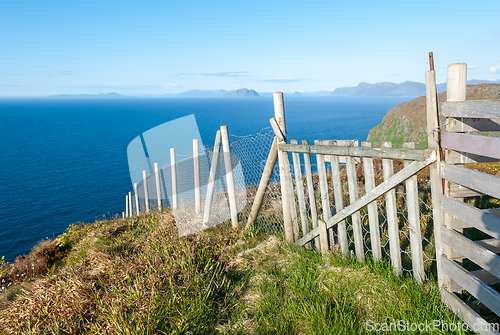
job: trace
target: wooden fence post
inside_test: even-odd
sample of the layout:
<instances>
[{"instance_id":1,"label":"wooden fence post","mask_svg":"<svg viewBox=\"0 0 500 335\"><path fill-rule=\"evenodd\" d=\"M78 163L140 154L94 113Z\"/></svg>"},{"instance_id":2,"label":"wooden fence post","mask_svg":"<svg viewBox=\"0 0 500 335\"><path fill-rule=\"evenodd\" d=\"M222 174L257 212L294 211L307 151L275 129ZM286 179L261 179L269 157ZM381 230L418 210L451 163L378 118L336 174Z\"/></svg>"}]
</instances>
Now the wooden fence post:
<instances>
[{"instance_id":1,"label":"wooden fence post","mask_svg":"<svg viewBox=\"0 0 500 335\"><path fill-rule=\"evenodd\" d=\"M326 222L331 216L331 208L329 199L328 188L328 183L326 173L325 159L323 154L316 154L317 165L319 182L320 190L321 201L323 212L323 221ZM320 242L323 254L327 250L323 250L325 243L320 235ZM315 140L314 145L324 145L324 141L320 140ZM326 236L326 245L328 251L328 241ZM323 229L320 223L320 233ZM326 225L324 227L325 233L327 232ZM334 243L331 240L330 243Z\"/></svg>"},{"instance_id":2,"label":"wooden fence post","mask_svg":"<svg viewBox=\"0 0 500 335\"><path fill-rule=\"evenodd\" d=\"M149 195L147 179L147 174L146 170L143 170L143 182L144 190L146 213L149 213Z\"/></svg>"},{"instance_id":3,"label":"wooden fence post","mask_svg":"<svg viewBox=\"0 0 500 335\"><path fill-rule=\"evenodd\" d=\"M305 234L309 232L307 213L305 202L304 188L301 168L300 159L299 153L294 152L292 155L295 177L296 187L297 191L297 195L299 206L300 217L301 219L302 233ZM293 144L298 144L297 140L291 140L290 143Z\"/></svg>"},{"instance_id":4,"label":"wooden fence post","mask_svg":"<svg viewBox=\"0 0 500 335\"><path fill-rule=\"evenodd\" d=\"M209 223L214 190L215 186L215 182L218 164L219 154L221 142L221 131L217 130L216 136L211 163L206 197L202 223L204 228L208 228L207 224Z\"/></svg>"},{"instance_id":5,"label":"wooden fence post","mask_svg":"<svg viewBox=\"0 0 500 335\"><path fill-rule=\"evenodd\" d=\"M227 124L220 127L222 140L223 152L225 168L226 173L225 178L226 176L227 189L229 201L231 217L231 221L233 228L239 228L238 215L235 187L231 156Z\"/></svg>"},{"instance_id":6,"label":"wooden fence post","mask_svg":"<svg viewBox=\"0 0 500 335\"><path fill-rule=\"evenodd\" d=\"M136 208L136 214L138 217L140 213L139 202L138 186L137 183L134 183L135 202Z\"/></svg>"},{"instance_id":7,"label":"wooden fence post","mask_svg":"<svg viewBox=\"0 0 500 335\"><path fill-rule=\"evenodd\" d=\"M441 229L443 222L443 214L441 208L442 182L440 175L440 165L441 159L438 151L436 162L430 166L430 178L434 231L436 250L436 258L438 281L438 286L441 288L444 284L444 276L441 270L441 265L443 249L443 245L441 239ZM428 139L428 148L439 150L439 145L437 141L437 133L440 129L437 129L439 123L438 116L438 107L436 85L435 70L425 72L426 90L427 129Z\"/></svg>"},{"instance_id":8,"label":"wooden fence post","mask_svg":"<svg viewBox=\"0 0 500 335\"><path fill-rule=\"evenodd\" d=\"M376 201L370 203L367 205L370 231L371 246L373 257L376 261L380 261L382 257L380 235L380 230L378 214L378 210ZM366 193L370 192L375 186L375 178L374 173L373 158L363 157L363 165L365 177L365 189ZM371 142L362 142L362 147L371 147Z\"/></svg>"},{"instance_id":9,"label":"wooden fence post","mask_svg":"<svg viewBox=\"0 0 500 335\"><path fill-rule=\"evenodd\" d=\"M264 169L257 191L254 200L248 220L246 225L246 229L250 228L254 223L256 219L258 213L262 204L266 189L268 185L274 169L276 161L278 156L277 137L275 136L272 143L271 147Z\"/></svg>"},{"instance_id":10,"label":"wooden fence post","mask_svg":"<svg viewBox=\"0 0 500 335\"><path fill-rule=\"evenodd\" d=\"M425 279L423 259L423 253L421 233L418 188L418 183L417 176L416 174L405 181L406 192L408 212L409 229L413 276L417 283L422 283ZM414 149L415 145L414 142L405 142L402 148ZM406 167L412 162L408 160L404 160L404 167Z\"/></svg>"},{"instance_id":11,"label":"wooden fence post","mask_svg":"<svg viewBox=\"0 0 500 335\"><path fill-rule=\"evenodd\" d=\"M402 273L401 253L398 222L397 215L396 197L395 188L385 193L387 214L388 230L391 261L393 268L394 274L399 275ZM382 159L384 180L388 180L394 173L393 164L393 159ZM392 142L382 142L382 146L388 148L392 147Z\"/></svg>"},{"instance_id":12,"label":"wooden fence post","mask_svg":"<svg viewBox=\"0 0 500 335\"><path fill-rule=\"evenodd\" d=\"M294 243L294 238L293 227L290 203L288 193L288 189L286 181L286 175L285 158L288 158L287 153L279 150L278 154L280 177L280 181L282 197L283 214L284 222L285 237L288 242ZM285 137L286 142L286 129L284 109L283 92L274 92L273 95L274 108L275 118L280 128L281 132Z\"/></svg>"},{"instance_id":13,"label":"wooden fence post","mask_svg":"<svg viewBox=\"0 0 500 335\"><path fill-rule=\"evenodd\" d=\"M170 148L170 160L171 172L172 192L172 207L173 209L177 209L178 205L177 193L176 162L175 148Z\"/></svg>"},{"instance_id":14,"label":"wooden fence post","mask_svg":"<svg viewBox=\"0 0 500 335\"><path fill-rule=\"evenodd\" d=\"M195 205L195 214L199 214L201 210L201 198L200 179L200 175L199 152L199 140L197 139L193 139L193 165L194 171Z\"/></svg>"},{"instance_id":15,"label":"wooden fence post","mask_svg":"<svg viewBox=\"0 0 500 335\"><path fill-rule=\"evenodd\" d=\"M156 186L157 200L158 207L157 210L162 210L162 198L161 191L160 176L159 167L158 163L154 163L155 177Z\"/></svg>"}]
</instances>

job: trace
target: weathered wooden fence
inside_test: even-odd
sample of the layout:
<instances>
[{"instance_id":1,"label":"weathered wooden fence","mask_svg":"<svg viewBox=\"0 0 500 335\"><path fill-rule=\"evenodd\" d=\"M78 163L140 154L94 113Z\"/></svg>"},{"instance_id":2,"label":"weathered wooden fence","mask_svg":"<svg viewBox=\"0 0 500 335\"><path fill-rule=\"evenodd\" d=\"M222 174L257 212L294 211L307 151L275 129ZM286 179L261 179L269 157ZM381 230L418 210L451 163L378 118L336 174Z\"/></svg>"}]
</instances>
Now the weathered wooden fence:
<instances>
[{"instance_id":1,"label":"weathered wooden fence","mask_svg":"<svg viewBox=\"0 0 500 335\"><path fill-rule=\"evenodd\" d=\"M437 117L436 85L434 71L426 72L429 147L442 149L442 155L432 169L433 201L439 284L443 300L448 304L450 308L472 327L474 331L484 334L499 334L472 308L480 304L486 307L497 315L500 315L500 294L490 286L500 283L500 238L500 225L499 210L483 210L465 202L463 198L486 195L500 200L500 177L483 173L469 169L461 165L468 163L500 161L500 138L470 133L500 131L500 100L466 101L467 64L450 64L448 68L447 100L442 109L442 115L447 118L444 126L439 127ZM477 298L468 303L463 302L454 292L466 292ZM479 230L492 238L477 240L468 238ZM481 269L469 272L471 261ZM470 260L469 265L463 264L465 259Z\"/></svg>"}]
</instances>

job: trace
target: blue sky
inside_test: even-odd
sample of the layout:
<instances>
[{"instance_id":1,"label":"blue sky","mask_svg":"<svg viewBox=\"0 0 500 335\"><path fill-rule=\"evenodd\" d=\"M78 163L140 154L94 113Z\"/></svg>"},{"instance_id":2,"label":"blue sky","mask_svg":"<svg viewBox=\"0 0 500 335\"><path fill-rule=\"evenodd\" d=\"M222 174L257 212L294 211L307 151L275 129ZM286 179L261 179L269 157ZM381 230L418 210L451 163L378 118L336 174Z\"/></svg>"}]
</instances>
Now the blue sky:
<instances>
[{"instance_id":1,"label":"blue sky","mask_svg":"<svg viewBox=\"0 0 500 335\"><path fill-rule=\"evenodd\" d=\"M469 65L468 79L500 79L500 1L400 1L203 1L46 1L0 0L0 96L41 96L53 94L100 93L114 92L137 95L173 93L194 89L236 89L245 87L261 91L316 91L356 85L360 82L402 82L407 80L424 82L424 73L428 68L428 51L434 51L438 83L446 80L446 68L449 63L465 62Z\"/></svg>"}]
</instances>

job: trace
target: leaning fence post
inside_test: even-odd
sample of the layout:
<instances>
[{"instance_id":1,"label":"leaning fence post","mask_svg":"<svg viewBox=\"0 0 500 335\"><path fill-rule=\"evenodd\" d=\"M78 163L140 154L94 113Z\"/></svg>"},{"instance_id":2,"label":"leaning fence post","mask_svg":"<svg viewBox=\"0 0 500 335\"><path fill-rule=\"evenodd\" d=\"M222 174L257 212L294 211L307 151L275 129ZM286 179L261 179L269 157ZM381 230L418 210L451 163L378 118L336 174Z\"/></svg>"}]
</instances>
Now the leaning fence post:
<instances>
[{"instance_id":1,"label":"leaning fence post","mask_svg":"<svg viewBox=\"0 0 500 335\"><path fill-rule=\"evenodd\" d=\"M238 228L239 225L238 220L238 212L237 207L235 187L231 156L228 129L227 125L220 126L222 139L224 162L225 166L226 176L227 189L229 201L231 216L231 223L234 228Z\"/></svg>"},{"instance_id":2,"label":"leaning fence post","mask_svg":"<svg viewBox=\"0 0 500 335\"><path fill-rule=\"evenodd\" d=\"M161 189L160 178L159 167L158 163L154 163L155 177L156 186L157 196L158 206L158 210L161 210L162 208L162 202Z\"/></svg>"},{"instance_id":3,"label":"leaning fence post","mask_svg":"<svg viewBox=\"0 0 500 335\"><path fill-rule=\"evenodd\" d=\"M136 214L138 217L140 213L139 202L138 187L137 183L134 183L135 202L136 206Z\"/></svg>"},{"instance_id":4,"label":"leaning fence post","mask_svg":"<svg viewBox=\"0 0 500 335\"><path fill-rule=\"evenodd\" d=\"M211 208L213 199L213 195L215 186L215 182L218 164L219 154L221 142L221 132L219 129L216 134L216 137L210 166L210 170L208 183L203 216L203 228L207 228L207 225L210 219Z\"/></svg>"},{"instance_id":5,"label":"leaning fence post","mask_svg":"<svg viewBox=\"0 0 500 335\"><path fill-rule=\"evenodd\" d=\"M171 170L172 190L172 207L173 209L177 209L178 204L177 193L177 180L176 167L176 163L175 148L170 148L170 160Z\"/></svg>"},{"instance_id":6,"label":"leaning fence post","mask_svg":"<svg viewBox=\"0 0 500 335\"><path fill-rule=\"evenodd\" d=\"M193 160L194 176L195 198L195 210L196 214L199 214L201 210L201 198L200 179L200 175L199 152L199 140L197 139L193 139Z\"/></svg>"},{"instance_id":7,"label":"leaning fence post","mask_svg":"<svg viewBox=\"0 0 500 335\"><path fill-rule=\"evenodd\" d=\"M287 153L280 150L278 151L280 182L282 197L283 214L284 222L285 237L288 242L293 243L294 239L293 227L291 211L286 180L286 174L285 159L288 158ZM274 108L275 118L284 137L284 141L286 144L286 129L284 108L283 93L281 92L274 92L273 95Z\"/></svg>"},{"instance_id":8,"label":"leaning fence post","mask_svg":"<svg viewBox=\"0 0 500 335\"><path fill-rule=\"evenodd\" d=\"M246 226L246 230L253 225L256 219L258 213L262 204L266 189L273 172L278 155L277 141L277 137L275 136L271 145L271 147L264 169L257 191L254 200L248 220Z\"/></svg>"},{"instance_id":9,"label":"leaning fence post","mask_svg":"<svg viewBox=\"0 0 500 335\"><path fill-rule=\"evenodd\" d=\"M149 196L147 178L147 174L146 170L143 170L143 181L144 191L145 201L146 213L149 213Z\"/></svg>"}]
</instances>

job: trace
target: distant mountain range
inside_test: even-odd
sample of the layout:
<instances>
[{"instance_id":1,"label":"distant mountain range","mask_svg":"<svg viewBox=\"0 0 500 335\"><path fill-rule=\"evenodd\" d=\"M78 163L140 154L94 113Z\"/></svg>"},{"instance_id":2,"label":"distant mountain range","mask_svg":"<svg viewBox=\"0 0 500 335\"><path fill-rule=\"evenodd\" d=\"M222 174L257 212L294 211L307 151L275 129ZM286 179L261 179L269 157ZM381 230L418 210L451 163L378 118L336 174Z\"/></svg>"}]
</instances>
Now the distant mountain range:
<instances>
[{"instance_id":1,"label":"distant mountain range","mask_svg":"<svg viewBox=\"0 0 500 335\"><path fill-rule=\"evenodd\" d=\"M202 90L196 89L180 93L175 96L177 97L181 97L202 98L223 97L227 98L227 97L231 98L240 97L261 97L255 90L243 88L236 90L232 91L222 90Z\"/></svg>"},{"instance_id":2,"label":"distant mountain range","mask_svg":"<svg viewBox=\"0 0 500 335\"><path fill-rule=\"evenodd\" d=\"M132 96L127 96L116 93L114 92L110 92L112 93L89 94L77 94L73 95L69 94L64 94L48 96L50 98L76 98L81 99L79 98L98 99L108 99L125 98L129 98Z\"/></svg>"}]
</instances>

